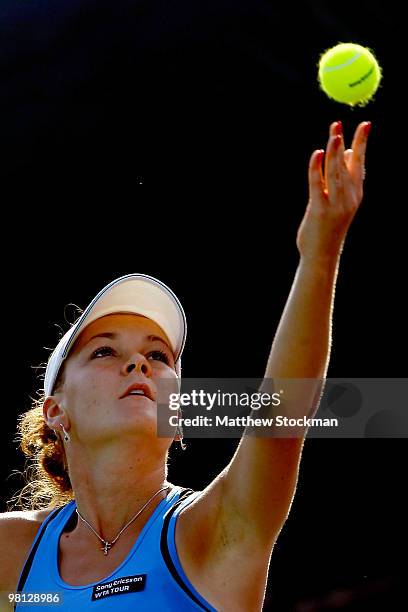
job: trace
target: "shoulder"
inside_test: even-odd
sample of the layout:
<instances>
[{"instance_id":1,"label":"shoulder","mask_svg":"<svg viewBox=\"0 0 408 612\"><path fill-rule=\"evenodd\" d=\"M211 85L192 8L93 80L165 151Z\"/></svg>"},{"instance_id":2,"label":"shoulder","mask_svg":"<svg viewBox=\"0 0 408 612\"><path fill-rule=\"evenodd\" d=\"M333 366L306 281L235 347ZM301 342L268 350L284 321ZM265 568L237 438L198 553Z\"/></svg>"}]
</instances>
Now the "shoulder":
<instances>
[{"instance_id":1,"label":"shoulder","mask_svg":"<svg viewBox=\"0 0 408 612\"><path fill-rule=\"evenodd\" d=\"M54 509L48 509L46 510L31 510L13 511L0 513L0 529L3 535L7 536L7 533L17 533L35 530L35 532Z\"/></svg>"},{"instance_id":2,"label":"shoulder","mask_svg":"<svg viewBox=\"0 0 408 612\"><path fill-rule=\"evenodd\" d=\"M53 510L38 510L36 511L15 511L0 513L0 591L15 591L22 567L37 532L42 523Z\"/></svg>"}]
</instances>

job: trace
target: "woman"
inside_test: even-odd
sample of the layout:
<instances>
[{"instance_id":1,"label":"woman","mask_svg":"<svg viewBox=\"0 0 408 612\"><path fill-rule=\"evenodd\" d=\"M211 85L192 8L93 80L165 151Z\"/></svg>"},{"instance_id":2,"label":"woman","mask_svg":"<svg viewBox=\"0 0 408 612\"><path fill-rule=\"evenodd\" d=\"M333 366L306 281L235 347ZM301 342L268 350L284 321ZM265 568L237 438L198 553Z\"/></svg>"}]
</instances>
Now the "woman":
<instances>
[{"instance_id":1,"label":"woman","mask_svg":"<svg viewBox=\"0 0 408 612\"><path fill-rule=\"evenodd\" d=\"M230 463L203 491L192 492L167 482L166 459L172 439L156 437L156 392L161 379L173 378L177 384L186 328L183 310L174 294L160 282L142 275L131 275L110 283L94 300L56 348L47 366L42 404L21 419L22 447L30 454L35 431L40 475L48 474L54 488L45 508L38 504L30 511L3 513L0 519L0 592L58 593L62 599L61 610L111 609L210 610L256 611L262 608L271 553L289 511L294 494L304 436L287 438L243 436ZM309 202L296 238L301 261L272 346L264 378L284 379L325 378L329 359L332 304L340 256L348 229L362 200L366 143L371 124L365 121L357 127L351 148L345 152L341 122L332 123L322 171L323 150L314 151L309 161ZM182 432L178 427L173 438L182 442Z\"/></svg>"}]
</instances>

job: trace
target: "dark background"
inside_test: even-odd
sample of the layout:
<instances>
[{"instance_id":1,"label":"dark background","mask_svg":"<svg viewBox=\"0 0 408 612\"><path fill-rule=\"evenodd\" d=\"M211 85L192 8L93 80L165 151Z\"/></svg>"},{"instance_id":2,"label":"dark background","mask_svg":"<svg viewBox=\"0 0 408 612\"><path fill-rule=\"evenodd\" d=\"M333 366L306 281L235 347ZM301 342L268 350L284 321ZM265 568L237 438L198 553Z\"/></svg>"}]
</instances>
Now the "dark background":
<instances>
[{"instance_id":1,"label":"dark background","mask_svg":"<svg viewBox=\"0 0 408 612\"><path fill-rule=\"evenodd\" d=\"M404 154L406 138L404 112L398 110L401 70L396 32L401 17L394 3L366 2L330 6L325 2L279 3L257 0L156 1L118 0L2 0L0 11L0 173L3 201L2 248L5 417L1 433L3 455L0 474L2 507L19 484L15 478L5 479L13 469L23 469L23 459L13 440L17 415L29 407L30 397L41 384L37 368L59 337L56 323L67 330L63 307L71 302L84 307L107 282L129 272L142 272L160 278L176 292L187 312L189 331L183 362L184 377L262 377L273 336L291 286L298 261L295 237L308 200L307 167L312 150L326 147L329 123L341 119L348 147L357 123L372 120L364 201L350 230L342 257L335 304L330 377L403 377L406 354L401 348L404 227ZM400 578L406 565L406 505L402 502L407 448L405 439L308 440L305 444L296 497L272 557L265 610L287 611L405 609ZM369 106L354 109L329 100L319 89L316 78L319 54L336 43L353 41L373 49L383 69L383 84ZM169 474L173 483L202 488L228 463L237 440L189 440L187 451L174 450Z\"/></svg>"}]
</instances>

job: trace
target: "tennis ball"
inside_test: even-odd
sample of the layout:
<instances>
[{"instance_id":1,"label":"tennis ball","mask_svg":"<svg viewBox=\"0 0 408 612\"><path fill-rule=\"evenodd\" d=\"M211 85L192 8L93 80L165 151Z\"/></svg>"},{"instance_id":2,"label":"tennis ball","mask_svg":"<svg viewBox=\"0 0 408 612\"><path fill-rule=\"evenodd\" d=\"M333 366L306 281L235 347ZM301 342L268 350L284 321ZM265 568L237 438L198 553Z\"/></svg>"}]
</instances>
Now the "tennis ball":
<instances>
[{"instance_id":1,"label":"tennis ball","mask_svg":"<svg viewBox=\"0 0 408 612\"><path fill-rule=\"evenodd\" d=\"M320 56L319 63L318 79L321 87L328 96L338 102L344 103L352 106L356 105L365 106L377 90L382 76L382 71L372 51L360 45L352 43L340 43L326 51Z\"/></svg>"}]
</instances>

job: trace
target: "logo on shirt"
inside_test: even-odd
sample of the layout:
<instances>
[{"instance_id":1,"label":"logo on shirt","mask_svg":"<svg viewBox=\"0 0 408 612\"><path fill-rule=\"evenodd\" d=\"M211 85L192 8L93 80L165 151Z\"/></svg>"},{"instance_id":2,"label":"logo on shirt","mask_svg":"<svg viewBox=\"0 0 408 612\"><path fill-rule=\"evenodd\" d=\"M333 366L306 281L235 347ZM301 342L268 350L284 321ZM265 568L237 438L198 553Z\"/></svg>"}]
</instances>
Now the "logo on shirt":
<instances>
[{"instance_id":1,"label":"logo on shirt","mask_svg":"<svg viewBox=\"0 0 408 612\"><path fill-rule=\"evenodd\" d=\"M93 587L91 600L94 601L106 598L115 595L120 595L140 591L145 588L146 578L146 573L137 575L122 577L116 579L108 582L99 584Z\"/></svg>"}]
</instances>

